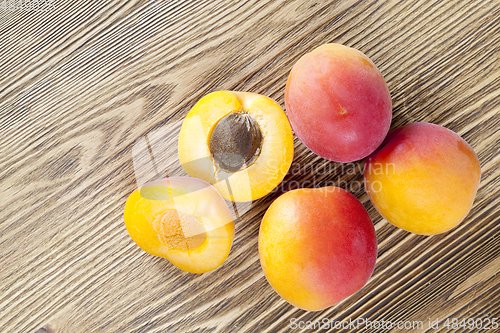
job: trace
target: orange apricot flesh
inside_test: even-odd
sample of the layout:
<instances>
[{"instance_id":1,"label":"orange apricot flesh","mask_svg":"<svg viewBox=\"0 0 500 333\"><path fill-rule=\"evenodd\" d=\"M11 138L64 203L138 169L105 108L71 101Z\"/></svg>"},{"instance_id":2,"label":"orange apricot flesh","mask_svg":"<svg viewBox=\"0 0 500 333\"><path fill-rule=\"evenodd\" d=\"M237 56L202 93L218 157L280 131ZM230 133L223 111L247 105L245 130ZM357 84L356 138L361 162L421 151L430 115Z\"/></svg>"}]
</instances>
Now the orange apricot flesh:
<instances>
[{"instance_id":1,"label":"orange apricot flesh","mask_svg":"<svg viewBox=\"0 0 500 333\"><path fill-rule=\"evenodd\" d=\"M126 228L134 242L145 251L153 255L166 258L179 268L185 271L193 273L202 273L210 271L220 266L228 256L234 237L234 223L229 209L224 200L212 185L199 179L188 177L171 177L154 181L146 184L131 194L126 203L124 217Z\"/></svg>"},{"instance_id":2,"label":"orange apricot flesh","mask_svg":"<svg viewBox=\"0 0 500 333\"><path fill-rule=\"evenodd\" d=\"M179 136L178 147L179 159L183 168L190 176L200 178L214 185L225 199L240 202L256 200L271 192L283 179L292 163L294 145L291 127L285 114L279 105L268 97L246 92L218 91L206 95L190 110L183 123Z\"/></svg>"}]
</instances>

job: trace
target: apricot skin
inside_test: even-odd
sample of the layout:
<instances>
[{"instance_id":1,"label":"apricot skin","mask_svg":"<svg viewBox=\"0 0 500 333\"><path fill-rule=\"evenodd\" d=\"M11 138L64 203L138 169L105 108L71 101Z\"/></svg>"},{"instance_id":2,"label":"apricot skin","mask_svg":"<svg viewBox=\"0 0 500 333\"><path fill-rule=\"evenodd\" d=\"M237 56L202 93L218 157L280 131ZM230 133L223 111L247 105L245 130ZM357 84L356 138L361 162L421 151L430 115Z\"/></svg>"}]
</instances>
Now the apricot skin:
<instances>
[{"instance_id":1,"label":"apricot skin","mask_svg":"<svg viewBox=\"0 0 500 333\"><path fill-rule=\"evenodd\" d=\"M314 189L300 189L287 192L274 201L265 214L259 231L259 251L261 264L267 279L276 292L288 302L304 310L315 311L329 307L341 301L361 289L369 279L374 269L377 255L377 241L374 227L363 205L351 194L337 187L326 187Z\"/></svg>"},{"instance_id":2,"label":"apricot skin","mask_svg":"<svg viewBox=\"0 0 500 333\"><path fill-rule=\"evenodd\" d=\"M460 223L471 209L480 181L480 164L474 151L459 135L446 128L431 123L412 123L392 131L387 137L380 149L366 159L364 176L366 189L371 201L380 214L391 223L398 227L416 234L433 235L449 231Z\"/></svg>"},{"instance_id":3,"label":"apricot skin","mask_svg":"<svg viewBox=\"0 0 500 333\"><path fill-rule=\"evenodd\" d=\"M300 141L318 155L329 160L340 162L350 162L364 158L373 152L383 141L390 127L392 115L391 97L384 78L371 60L358 50L336 44L325 44L300 58L291 71L286 85L285 96L286 111L293 129Z\"/></svg>"}]
</instances>

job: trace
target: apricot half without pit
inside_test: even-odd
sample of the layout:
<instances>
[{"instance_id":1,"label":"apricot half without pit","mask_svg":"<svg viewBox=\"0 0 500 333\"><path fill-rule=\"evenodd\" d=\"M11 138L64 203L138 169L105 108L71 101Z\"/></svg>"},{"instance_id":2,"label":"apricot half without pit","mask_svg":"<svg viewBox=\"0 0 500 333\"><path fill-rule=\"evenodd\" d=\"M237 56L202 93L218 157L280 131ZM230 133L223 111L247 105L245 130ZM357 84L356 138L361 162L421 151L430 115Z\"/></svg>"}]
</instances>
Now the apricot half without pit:
<instances>
[{"instance_id":1,"label":"apricot half without pit","mask_svg":"<svg viewBox=\"0 0 500 333\"><path fill-rule=\"evenodd\" d=\"M269 98L261 95L246 92L218 91L204 96L190 111L184 121L180 132L178 145L179 159L183 168L190 176L202 179L213 185L225 199L239 202L255 200L271 192L283 179L292 163L294 147L292 129L284 112L278 104Z\"/></svg>"},{"instance_id":2,"label":"apricot half without pit","mask_svg":"<svg viewBox=\"0 0 500 333\"><path fill-rule=\"evenodd\" d=\"M176 266L185 271L193 273L203 273L214 269L221 265L228 256L234 237L234 224L231 213L224 200L213 186L202 180L190 177L170 177L148 183L132 193L127 200L125 208L124 218L126 227L131 237L137 245L145 251L153 255L166 258Z\"/></svg>"}]
</instances>

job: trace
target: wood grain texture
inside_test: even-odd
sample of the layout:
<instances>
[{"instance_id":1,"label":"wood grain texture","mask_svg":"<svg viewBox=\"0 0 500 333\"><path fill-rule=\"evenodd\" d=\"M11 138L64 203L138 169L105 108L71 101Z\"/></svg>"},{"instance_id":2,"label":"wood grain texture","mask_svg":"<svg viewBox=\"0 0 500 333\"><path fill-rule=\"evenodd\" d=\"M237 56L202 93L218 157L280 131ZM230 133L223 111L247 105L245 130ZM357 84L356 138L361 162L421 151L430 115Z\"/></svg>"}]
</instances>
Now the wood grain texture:
<instances>
[{"instance_id":1,"label":"wood grain texture","mask_svg":"<svg viewBox=\"0 0 500 333\"><path fill-rule=\"evenodd\" d=\"M55 11L0 10L0 327L3 332L292 332L290 320L351 320L424 321L425 328L407 331L447 331L444 327L428 330L427 319L500 317L500 209L500 131L500 4L499 0L319 1L303 0L251 1L53 1ZM185 175L177 160L176 141L182 119L198 99L214 90L241 90L264 94L284 105L284 88L289 70L302 54L328 41L358 48L373 60L386 78L393 100L393 128L419 120L443 125L461 135L477 152L482 167L481 184L472 210L462 225L445 234L431 237L417 236L393 227L374 210L361 186L362 161L348 167L316 157L296 139L294 165L278 190L253 204L236 222L236 238L228 260L216 271L197 276L179 271L166 260L148 255L133 244L123 224L123 210L127 196L145 179L168 175ZM366 207L377 229L379 252L375 273L364 289L336 306L319 312L306 312L289 305L275 293L265 279L258 260L257 238L260 221L269 204L282 192L301 185L307 179L320 186L332 181L356 195ZM146 146L155 164L142 155ZM387 332L392 330L372 328L365 332Z\"/></svg>"}]
</instances>

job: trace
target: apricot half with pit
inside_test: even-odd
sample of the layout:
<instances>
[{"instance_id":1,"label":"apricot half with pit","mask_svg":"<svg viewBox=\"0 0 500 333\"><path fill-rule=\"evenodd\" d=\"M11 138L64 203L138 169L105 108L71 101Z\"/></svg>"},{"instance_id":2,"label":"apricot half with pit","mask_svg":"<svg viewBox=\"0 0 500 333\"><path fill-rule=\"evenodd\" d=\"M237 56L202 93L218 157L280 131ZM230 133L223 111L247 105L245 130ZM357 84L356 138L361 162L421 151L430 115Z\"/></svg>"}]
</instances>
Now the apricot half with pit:
<instances>
[{"instance_id":1,"label":"apricot half with pit","mask_svg":"<svg viewBox=\"0 0 500 333\"><path fill-rule=\"evenodd\" d=\"M282 180L291 166L294 146L292 130L285 113L278 104L269 98L261 95L245 92L219 91L208 94L198 101L185 118L179 135L178 150L181 165L190 176L202 179L214 185L225 199L239 202L255 200L271 192Z\"/></svg>"},{"instance_id":2,"label":"apricot half with pit","mask_svg":"<svg viewBox=\"0 0 500 333\"><path fill-rule=\"evenodd\" d=\"M338 303L361 289L369 279L374 269L377 255L377 241L374 227L368 214L364 207L353 195L342 189L331 186L322 188L292 190L282 195L273 202L266 212L260 227L258 244L261 265L268 281L281 297L293 305L305 310L314 311L320 310Z\"/></svg>"},{"instance_id":3,"label":"apricot half with pit","mask_svg":"<svg viewBox=\"0 0 500 333\"><path fill-rule=\"evenodd\" d=\"M127 200L124 213L125 225L131 237L137 245L145 251L153 255L166 258L176 266L185 271L193 273L203 273L214 269L221 265L228 256L234 237L234 224L231 213L224 200L212 185L202 180L190 177L170 177L148 183L132 193Z\"/></svg>"},{"instance_id":4,"label":"apricot half with pit","mask_svg":"<svg viewBox=\"0 0 500 333\"><path fill-rule=\"evenodd\" d=\"M293 67L286 84L285 95L286 110L293 129L299 140L315 153L324 158L338 162L350 162L364 158L374 151L383 141L390 128L392 113L391 97L384 78L373 62L368 57L358 50L338 44L325 44L302 56Z\"/></svg>"}]
</instances>

